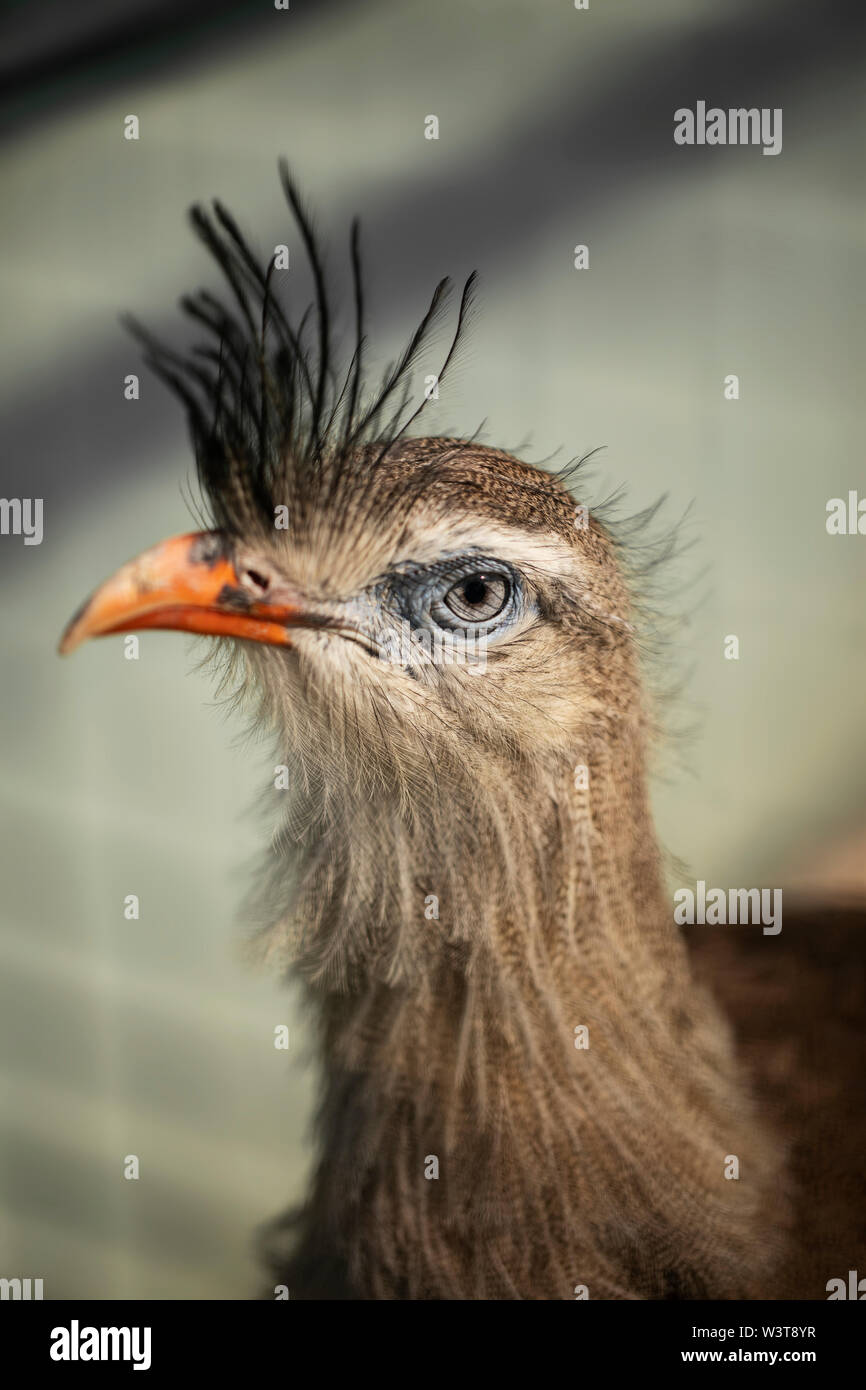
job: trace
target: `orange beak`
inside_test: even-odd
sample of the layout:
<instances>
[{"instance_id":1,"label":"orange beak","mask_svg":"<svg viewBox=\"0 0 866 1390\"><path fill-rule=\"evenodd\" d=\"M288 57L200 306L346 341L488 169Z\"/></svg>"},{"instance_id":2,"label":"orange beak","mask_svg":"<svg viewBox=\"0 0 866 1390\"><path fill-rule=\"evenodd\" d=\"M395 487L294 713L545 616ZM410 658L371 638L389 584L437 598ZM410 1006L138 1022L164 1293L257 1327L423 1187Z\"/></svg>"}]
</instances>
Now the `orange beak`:
<instances>
[{"instance_id":1,"label":"orange beak","mask_svg":"<svg viewBox=\"0 0 866 1390\"><path fill-rule=\"evenodd\" d=\"M275 596L274 601L253 595L240 583L227 538L219 531L186 534L160 543L124 566L89 598L64 630L58 652L67 654L89 638L140 629L167 629L242 639L291 647L290 626L320 626L299 607Z\"/></svg>"}]
</instances>

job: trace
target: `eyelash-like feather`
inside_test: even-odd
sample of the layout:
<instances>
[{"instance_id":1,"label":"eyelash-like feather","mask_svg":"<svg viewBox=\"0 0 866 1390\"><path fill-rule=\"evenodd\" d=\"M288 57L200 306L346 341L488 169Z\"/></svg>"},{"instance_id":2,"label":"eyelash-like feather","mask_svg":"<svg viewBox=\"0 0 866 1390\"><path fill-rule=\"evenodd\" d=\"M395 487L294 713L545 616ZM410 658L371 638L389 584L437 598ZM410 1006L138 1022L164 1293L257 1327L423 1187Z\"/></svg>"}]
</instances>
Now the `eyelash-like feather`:
<instances>
[{"instance_id":1,"label":"eyelash-like feather","mask_svg":"<svg viewBox=\"0 0 866 1390\"><path fill-rule=\"evenodd\" d=\"M333 496L362 446L372 446L378 463L427 407L426 395L415 409L410 408L410 374L442 316L450 287L447 277L439 282L422 319L400 356L371 392L364 378L364 293L357 219L351 226L350 250L355 318L355 345L348 365L341 369L334 357L331 329L332 316L323 258L285 159L279 165L281 183L303 243L313 278L314 303L293 320L276 292L275 259L260 265L231 214L216 200L211 214L198 205L190 211L193 228L221 269L230 292L227 303L204 290L180 300L183 311L205 331L205 338L185 354L174 351L129 315L124 323L144 347L146 362L184 403L195 452L199 478L214 524L235 534L245 526L273 527L274 507L285 499L291 472L294 495L303 495L313 481ZM466 327L476 276L471 274L463 287L456 325L437 379L442 382Z\"/></svg>"}]
</instances>

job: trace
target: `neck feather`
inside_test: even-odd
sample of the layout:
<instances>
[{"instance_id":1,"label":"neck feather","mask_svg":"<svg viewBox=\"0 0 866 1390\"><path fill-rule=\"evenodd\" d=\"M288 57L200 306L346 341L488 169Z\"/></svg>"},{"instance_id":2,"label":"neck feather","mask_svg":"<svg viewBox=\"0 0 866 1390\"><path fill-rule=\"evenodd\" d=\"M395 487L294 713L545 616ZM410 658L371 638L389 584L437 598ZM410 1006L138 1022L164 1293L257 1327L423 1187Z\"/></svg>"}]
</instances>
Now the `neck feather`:
<instances>
[{"instance_id":1,"label":"neck feather","mask_svg":"<svg viewBox=\"0 0 866 1390\"><path fill-rule=\"evenodd\" d=\"M570 1298L584 1285L590 1297L745 1297L776 1256L767 1229L780 1223L779 1154L758 1122L736 1065L728 1029L711 999L696 984L663 887L661 864L649 813L639 731L625 726L581 754L589 786L575 786L574 765L520 768L486 783L483 766L444 767L429 799L341 795L329 815L321 787L310 786L290 821L287 838L306 857L290 922L268 939L286 945L318 1014L324 1065L324 1093L319 1120L320 1162L291 1277L315 1282L315 1270L339 1268L352 1294L377 1298ZM730 1179L732 1155L741 1175Z\"/></svg>"}]
</instances>

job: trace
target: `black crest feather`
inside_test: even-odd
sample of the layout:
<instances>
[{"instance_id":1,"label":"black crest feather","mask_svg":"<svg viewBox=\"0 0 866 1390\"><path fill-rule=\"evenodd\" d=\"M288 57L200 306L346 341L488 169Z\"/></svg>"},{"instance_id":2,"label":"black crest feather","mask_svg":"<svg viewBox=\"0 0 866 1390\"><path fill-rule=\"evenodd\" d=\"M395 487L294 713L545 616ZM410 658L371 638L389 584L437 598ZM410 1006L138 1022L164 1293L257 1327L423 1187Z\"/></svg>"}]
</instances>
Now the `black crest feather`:
<instances>
[{"instance_id":1,"label":"black crest feather","mask_svg":"<svg viewBox=\"0 0 866 1390\"><path fill-rule=\"evenodd\" d=\"M209 211L197 205L190 212L193 229L220 266L229 292L225 300L204 290L180 299L182 309L205 333L187 354L176 352L128 315L124 323L145 348L145 361L184 402L191 431L200 483L215 525L232 533L251 526L272 528L275 507L290 500L300 508L312 490L336 490L347 469L375 467L418 418L428 401L424 396L413 409L411 374L447 303L450 280L439 281L424 316L397 360L388 367L377 387L370 391L364 378L365 310L358 221L351 228L350 251L354 304L354 348L347 366L334 361L331 306L324 264L311 222L285 160L279 162L282 187L300 234L312 276L315 300L295 319L290 315L280 281L288 272L276 269L275 256L264 266L255 257L232 215L216 200ZM475 280L474 272L464 284L456 325L438 379L448 370L466 324Z\"/></svg>"}]
</instances>

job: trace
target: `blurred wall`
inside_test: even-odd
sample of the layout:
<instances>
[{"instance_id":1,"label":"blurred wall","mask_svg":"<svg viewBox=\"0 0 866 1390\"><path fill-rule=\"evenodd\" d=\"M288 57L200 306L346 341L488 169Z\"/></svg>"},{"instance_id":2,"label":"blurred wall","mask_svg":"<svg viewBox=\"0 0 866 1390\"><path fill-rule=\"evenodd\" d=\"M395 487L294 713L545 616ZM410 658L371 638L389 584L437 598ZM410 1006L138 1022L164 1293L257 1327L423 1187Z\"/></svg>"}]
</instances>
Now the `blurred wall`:
<instances>
[{"instance_id":1,"label":"blurred wall","mask_svg":"<svg viewBox=\"0 0 866 1390\"><path fill-rule=\"evenodd\" d=\"M838 4L591 0L590 8L507 0L342 4L294 0L288 13L267 4L51 3L7 9L0 156L3 302L0 453L4 497L44 497L44 543L0 536L4 684L0 973L0 1275L44 1278L46 1297L233 1297L253 1292L252 1229L304 1190L313 1080L291 995L239 962L237 909L263 830L249 810L272 775L267 748L241 741L194 665L194 645L170 634L143 634L137 663L111 638L61 664L53 648L64 622L95 583L140 549L191 524L181 487L192 468L180 409L146 372L139 402L123 401L123 377L141 364L117 317L129 309L166 334L178 332L177 294L215 279L183 216L190 202L219 195L263 251L292 235L275 174L277 155L288 154L326 240L337 285L345 284L349 219L362 214L374 343L384 363L414 326L439 275L481 270L481 296L468 351L427 428L472 431L484 420L487 440L560 462L601 445L594 496L627 484L626 512L668 493L670 522L692 506L680 536L695 543L668 582L668 602L690 619L665 654L666 674L686 682L672 723L693 732L659 752L655 806L663 840L691 876L718 883L806 883L845 889L863 882L866 538L827 536L826 500L865 487L861 435L864 268L862 10ZM783 150L676 147L672 113L696 104L783 108ZM274 1051L273 1028L290 1025L291 1053ZM141 1180L123 1180L124 1155L140 1156ZM572 268L576 243L590 246L589 270ZM126 114L140 117L140 140L123 140ZM726 635L740 636L740 661L723 659ZM140 920L124 920L123 900L139 894ZM727 374L740 376L740 400L723 399ZM426 115L439 115L440 140L424 140Z\"/></svg>"}]
</instances>

